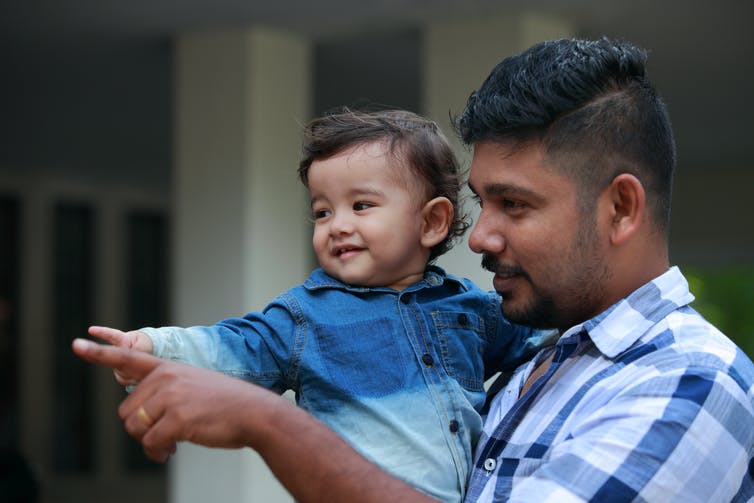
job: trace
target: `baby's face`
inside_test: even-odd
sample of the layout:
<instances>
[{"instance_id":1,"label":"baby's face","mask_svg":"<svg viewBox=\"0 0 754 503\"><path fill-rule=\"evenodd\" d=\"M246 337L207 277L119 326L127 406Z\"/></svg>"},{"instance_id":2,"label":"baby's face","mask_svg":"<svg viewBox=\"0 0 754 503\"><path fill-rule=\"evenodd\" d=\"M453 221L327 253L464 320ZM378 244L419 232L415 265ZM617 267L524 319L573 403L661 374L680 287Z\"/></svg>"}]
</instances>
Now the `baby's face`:
<instances>
[{"instance_id":1,"label":"baby's face","mask_svg":"<svg viewBox=\"0 0 754 503\"><path fill-rule=\"evenodd\" d=\"M348 284L364 286L385 286L400 290L421 279L430 251L421 244L423 195L418 182L410 182L407 168L390 165L398 161L387 153L385 144L377 142L354 147L327 159L314 161L308 171L308 180L314 224L313 247L322 268L330 275Z\"/></svg>"}]
</instances>

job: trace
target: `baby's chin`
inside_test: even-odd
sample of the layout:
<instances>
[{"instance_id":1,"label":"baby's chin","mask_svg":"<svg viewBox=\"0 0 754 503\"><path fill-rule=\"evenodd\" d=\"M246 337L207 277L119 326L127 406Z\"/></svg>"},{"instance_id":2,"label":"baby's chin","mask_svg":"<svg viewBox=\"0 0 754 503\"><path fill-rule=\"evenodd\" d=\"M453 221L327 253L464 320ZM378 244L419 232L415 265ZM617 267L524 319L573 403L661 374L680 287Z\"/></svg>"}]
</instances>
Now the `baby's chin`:
<instances>
[{"instance_id":1,"label":"baby's chin","mask_svg":"<svg viewBox=\"0 0 754 503\"><path fill-rule=\"evenodd\" d=\"M380 287L389 288L400 291L422 280L424 276L424 269L413 271L402 271L397 275L394 270L388 271L356 271L334 267L321 265L322 269L331 277L347 285L357 287L375 288Z\"/></svg>"},{"instance_id":2,"label":"baby's chin","mask_svg":"<svg viewBox=\"0 0 754 503\"><path fill-rule=\"evenodd\" d=\"M362 279L350 274L343 274L343 272L338 269L336 269L322 265L319 265L327 275L343 283L347 284L351 286L367 286Z\"/></svg>"},{"instance_id":3,"label":"baby's chin","mask_svg":"<svg viewBox=\"0 0 754 503\"><path fill-rule=\"evenodd\" d=\"M365 287L369 288L389 286L392 283L389 282L391 278L384 278L368 277L356 274L343 274L341 271L333 270L323 267L323 270L331 277L347 285L357 287Z\"/></svg>"}]
</instances>

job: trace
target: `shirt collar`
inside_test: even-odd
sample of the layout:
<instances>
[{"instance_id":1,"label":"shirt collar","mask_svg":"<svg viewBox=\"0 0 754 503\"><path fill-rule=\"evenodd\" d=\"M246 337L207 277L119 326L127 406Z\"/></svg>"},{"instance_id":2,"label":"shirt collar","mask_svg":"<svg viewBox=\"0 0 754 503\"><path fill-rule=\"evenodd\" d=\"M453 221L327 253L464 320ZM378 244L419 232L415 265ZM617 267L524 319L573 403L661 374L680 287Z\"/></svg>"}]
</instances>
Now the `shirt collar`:
<instances>
[{"instance_id":1,"label":"shirt collar","mask_svg":"<svg viewBox=\"0 0 754 503\"><path fill-rule=\"evenodd\" d=\"M370 287L350 285L342 282L330 276L320 268L316 268L302 285L308 290L313 290L331 288L354 292L385 291L395 291L387 287ZM404 291L415 291L424 288L429 288L441 285L447 281L453 282L460 285L462 284L458 279L451 275L448 275L441 267L433 265L428 265L422 280L406 288Z\"/></svg>"},{"instance_id":2,"label":"shirt collar","mask_svg":"<svg viewBox=\"0 0 754 503\"><path fill-rule=\"evenodd\" d=\"M690 293L687 281L678 268L674 266L660 276L642 286L597 316L568 330L562 339L585 330L599 351L609 358L614 358L630 347L653 326L672 312L692 302L695 297Z\"/></svg>"}]
</instances>

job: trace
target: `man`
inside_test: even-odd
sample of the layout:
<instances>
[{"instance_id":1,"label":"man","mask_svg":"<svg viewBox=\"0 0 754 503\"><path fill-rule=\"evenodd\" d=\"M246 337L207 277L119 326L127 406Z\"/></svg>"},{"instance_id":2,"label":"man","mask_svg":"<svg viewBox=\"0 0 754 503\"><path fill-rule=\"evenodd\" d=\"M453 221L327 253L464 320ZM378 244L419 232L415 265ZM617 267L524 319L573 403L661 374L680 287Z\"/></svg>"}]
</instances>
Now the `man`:
<instances>
[{"instance_id":1,"label":"man","mask_svg":"<svg viewBox=\"0 0 754 503\"><path fill-rule=\"evenodd\" d=\"M467 501L748 501L754 494L750 465L754 451L753 364L734 344L687 306L694 299L679 269L669 266L667 236L672 176L675 160L673 137L665 107L644 74L646 54L632 45L603 39L595 41L565 40L546 42L501 62L469 100L458 124L463 140L474 147L469 185L481 204L481 213L470 238L470 247L483 255L483 266L495 273L493 284L503 298L502 311L513 322L560 329L559 340L495 387L467 493ZM245 383L154 360L149 356L77 341L74 348L82 358L141 375L144 380L119 408L127 430L141 440L149 457L164 461L176 441L187 440L211 446L251 447L259 451L279 478L299 501L419 501L426 498L367 463L318 423L275 396ZM308 462L291 466L290 460L305 458Z\"/></svg>"},{"instance_id":2,"label":"man","mask_svg":"<svg viewBox=\"0 0 754 503\"><path fill-rule=\"evenodd\" d=\"M749 468L754 442L751 362L729 340L687 306L694 299L679 269L669 267L667 238L675 147L665 106L645 76L645 53L632 45L603 41L557 41L542 44L502 62L470 99L458 125L464 141L475 146L469 185L480 201L482 212L469 240L472 250L483 254L483 266L495 273L493 284L503 298L502 313L512 321L537 326L556 326L562 334L554 348L541 352L528 366L521 368L493 398L466 499L479 502L508 498L524 501L714 501L749 500L753 489Z\"/></svg>"}]
</instances>

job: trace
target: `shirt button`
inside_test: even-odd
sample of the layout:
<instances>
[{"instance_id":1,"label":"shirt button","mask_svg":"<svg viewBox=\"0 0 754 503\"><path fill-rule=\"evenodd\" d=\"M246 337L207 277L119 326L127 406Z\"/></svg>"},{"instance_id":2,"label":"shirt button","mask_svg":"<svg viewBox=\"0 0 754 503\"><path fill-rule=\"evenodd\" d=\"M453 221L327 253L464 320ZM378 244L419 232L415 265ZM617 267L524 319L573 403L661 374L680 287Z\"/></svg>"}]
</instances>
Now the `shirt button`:
<instances>
[{"instance_id":1,"label":"shirt button","mask_svg":"<svg viewBox=\"0 0 754 503\"><path fill-rule=\"evenodd\" d=\"M433 358L430 354L426 353L422 355L421 359L424 364L429 367L431 367L432 366L434 362Z\"/></svg>"},{"instance_id":2,"label":"shirt button","mask_svg":"<svg viewBox=\"0 0 754 503\"><path fill-rule=\"evenodd\" d=\"M489 472L491 472L495 470L496 466L496 460L492 458L489 458L484 461L484 469Z\"/></svg>"},{"instance_id":3,"label":"shirt button","mask_svg":"<svg viewBox=\"0 0 754 503\"><path fill-rule=\"evenodd\" d=\"M449 431L452 433L457 433L459 429L459 424L457 420L454 419L450 421L449 426Z\"/></svg>"},{"instance_id":4,"label":"shirt button","mask_svg":"<svg viewBox=\"0 0 754 503\"><path fill-rule=\"evenodd\" d=\"M410 303L410 297L406 295L402 296L400 298L401 303L406 304Z\"/></svg>"},{"instance_id":5,"label":"shirt button","mask_svg":"<svg viewBox=\"0 0 754 503\"><path fill-rule=\"evenodd\" d=\"M462 313L458 315L457 319L458 323L462 326L464 326L468 324L468 317L466 313Z\"/></svg>"}]
</instances>

